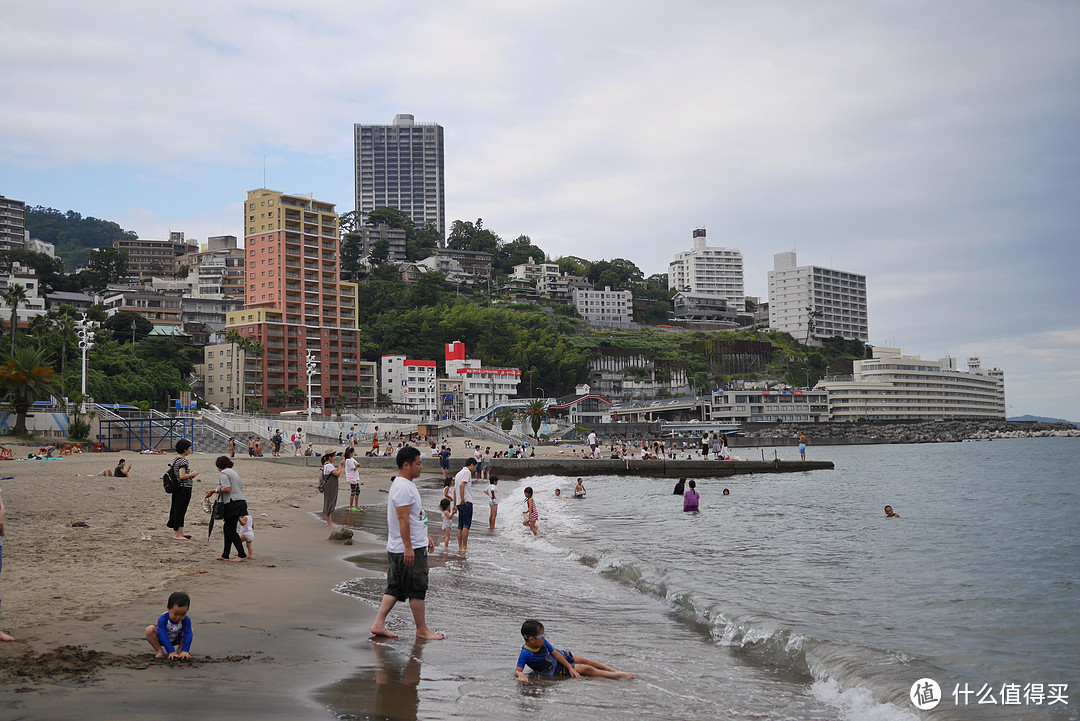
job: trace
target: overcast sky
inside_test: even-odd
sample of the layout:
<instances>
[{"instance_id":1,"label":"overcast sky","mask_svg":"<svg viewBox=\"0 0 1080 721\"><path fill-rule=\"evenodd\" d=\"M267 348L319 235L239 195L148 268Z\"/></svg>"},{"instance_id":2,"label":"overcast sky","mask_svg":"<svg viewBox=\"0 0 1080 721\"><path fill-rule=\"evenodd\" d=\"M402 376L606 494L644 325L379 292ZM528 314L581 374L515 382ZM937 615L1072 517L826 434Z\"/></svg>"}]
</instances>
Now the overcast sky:
<instances>
[{"instance_id":1,"label":"overcast sky","mask_svg":"<svg viewBox=\"0 0 1080 721\"><path fill-rule=\"evenodd\" d=\"M525 233L549 254L632 259L646 274L664 272L676 251L690 248L693 228L706 227L710 245L739 248L745 256L747 294L765 297L773 253L795 249L801 264L821 265L867 275L870 341L929 358L974 356L1005 371L1009 416L1028 413L1080 420L1080 181L1080 4L1072 2L635 2L435 2L295 1L150 3L97 0L91 3L8 0L0 19L0 195L112 220L148 239L181 229L189 239L242 232L242 201L250 188L267 187L335 202L340 213L353 209L353 123L390 123L397 112L445 127L447 219L477 219L507 240Z\"/></svg>"}]
</instances>

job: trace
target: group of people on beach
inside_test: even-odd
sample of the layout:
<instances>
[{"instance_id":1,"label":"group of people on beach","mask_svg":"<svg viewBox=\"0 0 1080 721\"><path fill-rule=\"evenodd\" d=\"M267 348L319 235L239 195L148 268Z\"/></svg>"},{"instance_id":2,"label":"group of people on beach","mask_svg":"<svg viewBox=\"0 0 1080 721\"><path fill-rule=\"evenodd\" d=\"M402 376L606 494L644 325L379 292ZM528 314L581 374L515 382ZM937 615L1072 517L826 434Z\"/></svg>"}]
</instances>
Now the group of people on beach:
<instances>
[{"instance_id":1,"label":"group of people on beach","mask_svg":"<svg viewBox=\"0 0 1080 721\"><path fill-rule=\"evenodd\" d=\"M398 475L392 481L387 504L387 584L371 629L372 635L389 638L398 637L386 627L386 618L398 602L408 602L414 620L417 639L441 640L444 634L433 631L426 622L426 596L428 588L428 554L434 551L435 543L428 531L423 503L415 482L422 472L423 458L419 449L406 445L397 454ZM633 678L633 674L557 649L546 639L543 624L529 618L522 626L521 632L524 642L514 673L519 680L527 681L526 666L538 675L575 677L587 675L611 678ZM478 464L475 458L468 458L456 477L453 499L445 497L441 500L444 518L449 520L446 511L452 500L460 502L455 508L459 516L459 543L462 550L467 550L467 527L471 525L471 483ZM527 505L525 525L531 525L535 534L536 508L530 487L525 489ZM497 478L489 485L497 489ZM494 513L489 521L494 525Z\"/></svg>"}]
</instances>

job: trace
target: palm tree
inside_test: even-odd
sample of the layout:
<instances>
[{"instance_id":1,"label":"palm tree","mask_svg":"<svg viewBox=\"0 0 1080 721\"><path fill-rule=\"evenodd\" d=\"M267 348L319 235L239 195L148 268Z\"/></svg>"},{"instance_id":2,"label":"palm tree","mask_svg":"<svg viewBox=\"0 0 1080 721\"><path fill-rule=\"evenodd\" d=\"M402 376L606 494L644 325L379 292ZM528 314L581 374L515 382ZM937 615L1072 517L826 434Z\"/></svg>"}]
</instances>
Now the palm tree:
<instances>
[{"instance_id":1,"label":"palm tree","mask_svg":"<svg viewBox=\"0 0 1080 721\"><path fill-rule=\"evenodd\" d=\"M231 365L232 370L229 381L229 405L231 411L234 405L233 390L235 383L236 373L243 370L240 366L237 348L244 339L236 329L230 329L226 331L225 341L232 344L231 355L232 360Z\"/></svg>"},{"instance_id":2,"label":"palm tree","mask_svg":"<svg viewBox=\"0 0 1080 721\"><path fill-rule=\"evenodd\" d=\"M74 319L70 316L66 314L61 314L54 321L56 331L59 333L61 346L60 363L60 377L63 379L66 371L66 351L69 341L74 340L75 330Z\"/></svg>"},{"instance_id":3,"label":"palm tree","mask_svg":"<svg viewBox=\"0 0 1080 721\"><path fill-rule=\"evenodd\" d=\"M31 319L28 329L30 334L37 338L37 349L41 350L42 345L44 338L53 327L54 323L52 319L47 315L38 315Z\"/></svg>"},{"instance_id":4,"label":"palm tree","mask_svg":"<svg viewBox=\"0 0 1080 721\"><path fill-rule=\"evenodd\" d=\"M261 359L265 352L265 348L260 341L248 338L244 338L241 343L241 348L245 353L245 367L247 360L256 360ZM258 396L258 406L262 407L261 398L261 387L257 381L256 386L259 391ZM243 386L245 393L247 384L246 375L246 366L244 369L245 376ZM262 378L261 370L258 370L258 378Z\"/></svg>"},{"instance_id":5,"label":"palm tree","mask_svg":"<svg viewBox=\"0 0 1080 721\"><path fill-rule=\"evenodd\" d=\"M9 286L7 290L0 293L0 298L10 307L11 311L10 329L11 337L11 351L14 355L15 347L15 333L17 325L18 306L24 303L28 300L28 296L25 287L12 282Z\"/></svg>"},{"instance_id":6,"label":"palm tree","mask_svg":"<svg viewBox=\"0 0 1080 721\"><path fill-rule=\"evenodd\" d=\"M284 387L280 387L275 391L274 398L274 403L278 406L283 408L287 406L289 401L289 393Z\"/></svg>"},{"instance_id":7,"label":"palm tree","mask_svg":"<svg viewBox=\"0 0 1080 721\"><path fill-rule=\"evenodd\" d=\"M12 432L22 435L26 435L26 415L33 403L37 400L61 393L61 385L43 352L33 348L20 348L9 355L4 365L0 366L0 390L16 414L16 423Z\"/></svg>"},{"instance_id":8,"label":"palm tree","mask_svg":"<svg viewBox=\"0 0 1080 721\"><path fill-rule=\"evenodd\" d=\"M530 401L522 408L522 412L529 420L534 433L534 437L538 438L538 433L543 421L548 418L547 403L546 399L535 399Z\"/></svg>"}]
</instances>

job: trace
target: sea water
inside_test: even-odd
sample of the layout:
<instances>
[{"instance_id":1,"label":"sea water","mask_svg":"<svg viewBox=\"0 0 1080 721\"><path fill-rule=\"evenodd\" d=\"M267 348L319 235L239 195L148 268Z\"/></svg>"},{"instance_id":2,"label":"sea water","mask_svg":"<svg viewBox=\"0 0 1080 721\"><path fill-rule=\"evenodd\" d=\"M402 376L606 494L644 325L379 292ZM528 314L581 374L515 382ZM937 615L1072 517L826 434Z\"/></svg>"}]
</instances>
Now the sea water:
<instances>
[{"instance_id":1,"label":"sea water","mask_svg":"<svg viewBox=\"0 0 1080 721\"><path fill-rule=\"evenodd\" d=\"M682 499L672 495L675 478L586 477L587 498L555 500L554 489L571 492L575 479L549 476L502 482L497 529L489 533L481 482L475 482L476 511L468 555L434 552L427 612L430 625L448 635L443 642L414 643L408 609L401 603L387 624L403 638L372 645L377 663L341 683L356 692L332 710L343 718L646 720L695 719L837 719L869 721L900 719L1080 719L1080 529L1080 486L1073 464L1080 452L1078 439L1023 439L963 443L809 448L808 458L834 460L835 470L698 479L700 513L682 513ZM513 678L524 618L541 619L554 646L638 674L633 681L535 679L524 685ZM339 590L376 605L383 590L383 578L346 580ZM919 679L933 679L939 687L937 708L920 712L909 695ZM540 517L538 538L521 525L525 485L533 486ZM364 514L368 530L385 537L385 508ZM440 543L437 505L442 489L422 489ZM385 557L357 557L356 563L381 572ZM756 449L738 449L748 459L761 454ZM885 518L886 503L902 516Z\"/></svg>"}]
</instances>

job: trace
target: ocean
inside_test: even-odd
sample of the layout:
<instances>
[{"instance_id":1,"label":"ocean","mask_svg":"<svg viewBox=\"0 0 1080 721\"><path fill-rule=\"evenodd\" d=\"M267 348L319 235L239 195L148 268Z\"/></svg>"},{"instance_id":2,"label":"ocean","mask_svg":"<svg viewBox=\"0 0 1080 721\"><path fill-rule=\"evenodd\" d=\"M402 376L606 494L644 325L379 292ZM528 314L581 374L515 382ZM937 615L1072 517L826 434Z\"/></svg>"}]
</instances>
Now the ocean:
<instances>
[{"instance_id":1,"label":"ocean","mask_svg":"<svg viewBox=\"0 0 1080 721\"><path fill-rule=\"evenodd\" d=\"M336 685L351 701L330 709L342 719L663 719L700 719L889 721L915 719L1080 719L1080 486L1072 463L1080 453L1080 440L1047 438L942 444L809 447L808 458L834 460L835 470L697 480L701 512L686 514L669 478L586 477L587 498L556 500L554 490L571 491L575 479L551 476L500 482L502 500L496 531L488 531L486 503L478 503L468 555L434 553L427 607L429 625L448 634L443 642L415 643L408 608L399 603L388 624L403 637L389 642L357 641L374 649L377 662ZM539 618L554 646L637 674L632 681L535 679L524 685L513 678L525 618ZM338 589L374 606L381 598L383 578L345 579ZM540 513L539 538L521 525L525 485L532 485ZM364 513L360 525L385 540L385 507ZM436 538L440 487L421 486ZM385 555L356 556L357 566L382 573ZM737 453L751 459L761 451L748 448ZM902 516L885 518L886 503Z\"/></svg>"}]
</instances>

